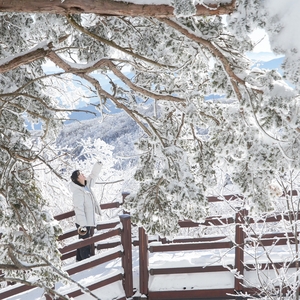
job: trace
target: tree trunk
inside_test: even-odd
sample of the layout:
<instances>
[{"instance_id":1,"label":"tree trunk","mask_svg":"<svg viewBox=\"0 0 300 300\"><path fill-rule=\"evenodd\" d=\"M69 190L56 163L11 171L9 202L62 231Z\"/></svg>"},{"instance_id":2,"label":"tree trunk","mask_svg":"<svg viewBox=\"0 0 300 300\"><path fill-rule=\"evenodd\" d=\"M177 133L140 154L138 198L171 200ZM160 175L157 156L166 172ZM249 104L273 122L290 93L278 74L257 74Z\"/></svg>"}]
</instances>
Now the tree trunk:
<instances>
[{"instance_id":1,"label":"tree trunk","mask_svg":"<svg viewBox=\"0 0 300 300\"><path fill-rule=\"evenodd\" d=\"M173 16L174 7L167 5L141 5L110 0L84 0L86 1L78 0L4 0L0 2L0 11L3 12L53 13L58 14L70 14L93 13L110 16L144 16L160 18L163 17L169 17ZM198 5L196 15L201 15L205 16L227 14L232 12L235 8L235 0L219 6L215 5L204 6L202 5Z\"/></svg>"}]
</instances>

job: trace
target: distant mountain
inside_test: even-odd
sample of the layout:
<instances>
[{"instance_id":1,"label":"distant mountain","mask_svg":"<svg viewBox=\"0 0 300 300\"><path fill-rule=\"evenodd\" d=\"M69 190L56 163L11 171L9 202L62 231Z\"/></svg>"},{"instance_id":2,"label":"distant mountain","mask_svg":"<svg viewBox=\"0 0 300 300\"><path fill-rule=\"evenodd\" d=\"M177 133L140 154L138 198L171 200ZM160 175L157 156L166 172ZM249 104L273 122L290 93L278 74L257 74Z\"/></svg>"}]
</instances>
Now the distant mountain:
<instances>
[{"instance_id":1,"label":"distant mountain","mask_svg":"<svg viewBox=\"0 0 300 300\"><path fill-rule=\"evenodd\" d=\"M74 149L78 146L78 141L83 140L88 138L95 139L99 138L108 144L114 146L114 150L113 152L115 157L133 157L135 152L134 142L137 141L141 133L139 126L124 112L111 115L106 115L104 119L101 117L97 117L90 119L78 121L74 121L65 125L57 139L57 144L62 147L70 147ZM131 158L123 162L127 165L131 164L137 159L135 158ZM77 152L80 153L80 147Z\"/></svg>"},{"instance_id":2,"label":"distant mountain","mask_svg":"<svg viewBox=\"0 0 300 300\"><path fill-rule=\"evenodd\" d=\"M76 111L71 113L68 120L66 120L64 124L66 124L66 125L74 122L75 121L83 121L85 120L97 118L101 116L101 114L96 108L94 105L89 105L87 106L86 106L78 108L79 110L83 110L87 111L89 112L84 112L83 111L77 112Z\"/></svg>"}]
</instances>

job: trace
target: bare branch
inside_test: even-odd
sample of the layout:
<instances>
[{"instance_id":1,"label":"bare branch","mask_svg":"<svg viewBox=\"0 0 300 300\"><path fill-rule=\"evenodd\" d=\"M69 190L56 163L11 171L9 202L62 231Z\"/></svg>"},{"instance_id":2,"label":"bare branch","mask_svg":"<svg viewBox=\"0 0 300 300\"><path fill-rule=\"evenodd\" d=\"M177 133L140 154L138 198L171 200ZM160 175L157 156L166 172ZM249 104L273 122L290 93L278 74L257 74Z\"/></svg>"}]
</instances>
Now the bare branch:
<instances>
[{"instance_id":1,"label":"bare branch","mask_svg":"<svg viewBox=\"0 0 300 300\"><path fill-rule=\"evenodd\" d=\"M49 52L51 47L51 43L47 45L40 45L37 49L36 47L30 50L25 52L21 52L17 57L13 56L9 58L5 58L1 64L1 59L0 62L0 73L3 73L14 69L22 65L31 63L32 62L42 58L46 57L48 52Z\"/></svg>"},{"instance_id":2,"label":"bare branch","mask_svg":"<svg viewBox=\"0 0 300 300\"><path fill-rule=\"evenodd\" d=\"M43 42L31 49L20 53L16 56L16 55L8 57L2 60L2 62L0 59L0 74L14 69L22 65L28 64L35 61L39 59L45 58L49 52L53 47L52 42L46 44L46 42ZM59 42L63 42L68 36L68 35L59 38ZM0 6L0 12L1 10L1 4ZM52 74L53 77L56 74Z\"/></svg>"},{"instance_id":3,"label":"bare branch","mask_svg":"<svg viewBox=\"0 0 300 300\"><path fill-rule=\"evenodd\" d=\"M182 103L185 104L185 99L173 96L167 95L158 94L154 93L142 88L135 85L120 71L119 70L110 60L106 60L106 66L108 66L110 70L133 90L134 90L151 98L157 100L165 100L169 101Z\"/></svg>"},{"instance_id":4,"label":"bare branch","mask_svg":"<svg viewBox=\"0 0 300 300\"><path fill-rule=\"evenodd\" d=\"M63 295L54 290L46 286L45 285L35 281L36 282L31 282L24 279L21 279L13 277L0 277L0 282L17 282L23 284L27 286L38 287L43 289L49 294L58 296L60 300L69 300L70 298Z\"/></svg>"},{"instance_id":5,"label":"bare branch","mask_svg":"<svg viewBox=\"0 0 300 300\"><path fill-rule=\"evenodd\" d=\"M95 87L99 94L109 99L119 108L123 109L144 131L147 135L151 136L151 132L136 116L128 107L118 101L118 99L113 96L101 88L101 87L98 81L90 76L86 75L82 75L82 78L86 79L89 82Z\"/></svg>"},{"instance_id":6,"label":"bare branch","mask_svg":"<svg viewBox=\"0 0 300 300\"><path fill-rule=\"evenodd\" d=\"M121 108L131 116L143 129L148 135L151 135L150 131L136 118L133 112L124 105L118 101L115 97L111 95L102 89L98 81L87 74L101 67L107 67L118 77L125 83L129 86L128 87L137 92L145 95L153 99L158 100L164 100L182 103L185 104L185 99L173 96L157 94L137 86L134 84L120 71L117 68L110 59L101 59L93 65L86 68L82 68L78 69L71 66L57 55L54 51L48 53L49 60L50 59L61 68L68 72L74 73L90 82L96 88L99 93L107 98L111 99L117 106L117 107Z\"/></svg>"},{"instance_id":7,"label":"bare branch","mask_svg":"<svg viewBox=\"0 0 300 300\"><path fill-rule=\"evenodd\" d=\"M105 16L130 16L135 17L139 16L146 17L146 16L160 18L174 16L173 7L169 5L142 5L119 1L107 0L72 0L68 1L54 0L51 1L47 0L3 0L0 4L0 11L5 12L49 13L54 14L72 14L93 13ZM197 5L195 15L200 16L207 16L229 14L233 12L235 8L235 0L230 1L232 2L218 5Z\"/></svg>"},{"instance_id":8,"label":"bare branch","mask_svg":"<svg viewBox=\"0 0 300 300\"><path fill-rule=\"evenodd\" d=\"M172 68L172 66L164 65L152 60L133 52L126 49L125 48L118 45L112 41L110 41L93 33L89 31L85 28L83 27L74 20L71 15L66 15L66 17L71 25L83 33L84 33L89 36L96 40L101 42L109 46L127 54L128 54L133 57L157 66L162 67Z\"/></svg>"},{"instance_id":9,"label":"bare branch","mask_svg":"<svg viewBox=\"0 0 300 300\"><path fill-rule=\"evenodd\" d=\"M154 93L142 88L135 85L120 71L117 68L110 59L105 58L97 61L92 65L85 68L75 68L70 65L65 61L59 57L55 51L52 51L47 54L48 58L61 68L67 72L75 74L79 76L82 74L87 74L92 72L100 68L107 67L118 77L125 83L133 90L140 93L145 95L153 99L160 100L164 100L176 102L185 103L185 99L173 96L167 95L163 95Z\"/></svg>"},{"instance_id":10,"label":"bare branch","mask_svg":"<svg viewBox=\"0 0 300 300\"><path fill-rule=\"evenodd\" d=\"M11 93L5 94L1 94L2 97L14 97L21 96L30 98L37 101L41 103L48 109L54 112L83 112L92 114L96 117L96 113L91 111L80 109L63 109L52 107L51 107L42 99L38 97L29 94L23 93L19 93L13 92ZM41 114L31 111L29 111L29 113L42 119L46 119L44 120L48 119ZM25 111L25 108L21 105L14 103L10 102L9 105L16 107L22 110L23 108ZM4 99L1 100L5 101Z\"/></svg>"},{"instance_id":11,"label":"bare branch","mask_svg":"<svg viewBox=\"0 0 300 300\"><path fill-rule=\"evenodd\" d=\"M189 38L201 44L202 45L212 53L222 64L225 70L229 77L234 90L239 100L241 100L242 96L239 90L238 85L238 84L242 84L243 86L247 86L246 85L245 81L238 77L234 72L231 67L229 62L219 49L216 48L211 42L200 37L187 30L187 29L183 27L178 23L170 19L169 19L164 18L160 20L172 27L180 32Z\"/></svg>"},{"instance_id":12,"label":"bare branch","mask_svg":"<svg viewBox=\"0 0 300 300\"><path fill-rule=\"evenodd\" d=\"M50 265L48 264L40 264L24 265L15 255L13 250L16 248L11 244L9 244L7 248L8 250L8 255L14 264L17 270L29 270L33 268L44 267Z\"/></svg>"}]
</instances>

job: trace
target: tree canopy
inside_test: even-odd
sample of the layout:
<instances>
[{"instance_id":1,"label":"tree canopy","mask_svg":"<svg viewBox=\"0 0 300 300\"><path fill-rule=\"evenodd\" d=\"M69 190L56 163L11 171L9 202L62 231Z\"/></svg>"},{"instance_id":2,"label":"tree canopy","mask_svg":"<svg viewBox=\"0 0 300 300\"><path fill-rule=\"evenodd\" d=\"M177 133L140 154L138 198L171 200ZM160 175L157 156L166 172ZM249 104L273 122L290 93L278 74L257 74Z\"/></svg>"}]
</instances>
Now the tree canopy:
<instances>
[{"instance_id":1,"label":"tree canopy","mask_svg":"<svg viewBox=\"0 0 300 300\"><path fill-rule=\"evenodd\" d=\"M103 115L107 114L107 104L112 103L116 108L124 110L139 126L143 134L137 144L140 156L135 178L139 185L127 198L126 205L136 223L141 224L150 232L168 235L175 231L179 219L202 220L207 214L206 197L211 194L223 195L225 178L229 177L245 198L245 204L254 212L272 211L275 187L279 185L282 192L291 189L291 179L296 177L300 168L299 147L299 46L291 41L283 43L289 23L288 18L281 16L296 5L292 0L283 8L280 4L274 5L269 1L183 1L177 0L156 6L142 1L137 4L109 0L95 1L40 1L1 1L0 8L0 115L0 187L1 248L3 264L0 269L5 269L7 276L23 276L23 269L34 269L41 276L46 276L43 267L59 264L55 240L60 230L44 207L45 201L37 169L42 168L60 180L68 180L70 169L61 151L55 147L55 140L70 112L78 109L79 100L96 103L97 108ZM254 45L248 34L258 27L264 29L268 35L274 52L285 55L283 77L278 71L254 68L245 53L252 50ZM229 101L211 101L206 97L216 93ZM110 84L110 89L105 89L97 74L104 76ZM46 72L45 65L51 62L57 66L55 72ZM47 263L38 255L47 249ZM37 123L42 126L38 132L29 129ZM17 250L15 244L24 245ZM56 278L48 281L49 287ZM26 268L21 260L27 260Z\"/></svg>"}]
</instances>

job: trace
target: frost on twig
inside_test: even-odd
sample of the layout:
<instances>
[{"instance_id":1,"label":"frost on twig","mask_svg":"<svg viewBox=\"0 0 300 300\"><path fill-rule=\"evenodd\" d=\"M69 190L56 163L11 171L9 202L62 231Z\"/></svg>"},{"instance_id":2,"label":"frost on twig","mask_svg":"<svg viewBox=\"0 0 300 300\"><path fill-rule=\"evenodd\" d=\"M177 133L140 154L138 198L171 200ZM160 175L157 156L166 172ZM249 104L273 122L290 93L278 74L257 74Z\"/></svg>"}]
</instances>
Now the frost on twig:
<instances>
[{"instance_id":1,"label":"frost on twig","mask_svg":"<svg viewBox=\"0 0 300 300\"><path fill-rule=\"evenodd\" d=\"M196 13L196 9L195 4L193 0L173 0L174 9L174 13L176 17L187 17L192 16Z\"/></svg>"}]
</instances>

